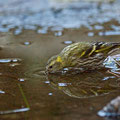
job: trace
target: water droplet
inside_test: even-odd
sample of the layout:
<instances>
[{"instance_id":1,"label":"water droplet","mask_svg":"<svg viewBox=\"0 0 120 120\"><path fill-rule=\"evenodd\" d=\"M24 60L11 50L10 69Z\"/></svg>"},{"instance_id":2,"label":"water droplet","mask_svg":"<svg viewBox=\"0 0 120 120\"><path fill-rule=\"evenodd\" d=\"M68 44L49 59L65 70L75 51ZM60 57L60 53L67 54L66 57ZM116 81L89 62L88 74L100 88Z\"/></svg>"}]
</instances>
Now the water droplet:
<instances>
[{"instance_id":1,"label":"water droplet","mask_svg":"<svg viewBox=\"0 0 120 120\"><path fill-rule=\"evenodd\" d=\"M11 60L14 62L15 62L19 61L16 59Z\"/></svg>"},{"instance_id":2,"label":"water droplet","mask_svg":"<svg viewBox=\"0 0 120 120\"><path fill-rule=\"evenodd\" d=\"M108 77L104 77L103 80L108 80L110 78Z\"/></svg>"},{"instance_id":3,"label":"water droplet","mask_svg":"<svg viewBox=\"0 0 120 120\"><path fill-rule=\"evenodd\" d=\"M8 32L10 30L7 28L2 28L1 26L0 31L1 32Z\"/></svg>"},{"instance_id":4,"label":"water droplet","mask_svg":"<svg viewBox=\"0 0 120 120\"><path fill-rule=\"evenodd\" d=\"M119 58L115 58L116 61L120 61L120 56Z\"/></svg>"},{"instance_id":5,"label":"water droplet","mask_svg":"<svg viewBox=\"0 0 120 120\"><path fill-rule=\"evenodd\" d=\"M105 29L103 28L105 27L98 25L96 25L95 24L94 29L99 30Z\"/></svg>"},{"instance_id":6,"label":"water droplet","mask_svg":"<svg viewBox=\"0 0 120 120\"><path fill-rule=\"evenodd\" d=\"M16 27L14 24L10 24L6 26L8 27L6 28L12 29Z\"/></svg>"},{"instance_id":7,"label":"water droplet","mask_svg":"<svg viewBox=\"0 0 120 120\"><path fill-rule=\"evenodd\" d=\"M70 70L67 68L62 69L65 71L66 71Z\"/></svg>"},{"instance_id":8,"label":"water droplet","mask_svg":"<svg viewBox=\"0 0 120 120\"><path fill-rule=\"evenodd\" d=\"M1 90L0 89L0 94L4 94L5 92Z\"/></svg>"},{"instance_id":9,"label":"water droplet","mask_svg":"<svg viewBox=\"0 0 120 120\"><path fill-rule=\"evenodd\" d=\"M52 96L54 94L52 93L48 93L48 95Z\"/></svg>"},{"instance_id":10,"label":"water droplet","mask_svg":"<svg viewBox=\"0 0 120 120\"><path fill-rule=\"evenodd\" d=\"M105 32L101 32L97 33L100 35L98 36L103 36L106 35L104 36L116 35L120 35L120 31L107 31Z\"/></svg>"},{"instance_id":11,"label":"water droplet","mask_svg":"<svg viewBox=\"0 0 120 120\"><path fill-rule=\"evenodd\" d=\"M106 36L113 35L120 35L120 31L106 31L105 34Z\"/></svg>"},{"instance_id":12,"label":"water droplet","mask_svg":"<svg viewBox=\"0 0 120 120\"><path fill-rule=\"evenodd\" d=\"M72 41L64 41L63 43L67 45L72 44L74 42Z\"/></svg>"},{"instance_id":13,"label":"water droplet","mask_svg":"<svg viewBox=\"0 0 120 120\"><path fill-rule=\"evenodd\" d=\"M111 24L111 28L115 30L116 31L120 31L120 26L112 25Z\"/></svg>"},{"instance_id":14,"label":"water droplet","mask_svg":"<svg viewBox=\"0 0 120 120\"><path fill-rule=\"evenodd\" d=\"M53 27L52 26L51 31L62 31L64 29L61 27Z\"/></svg>"},{"instance_id":15,"label":"water droplet","mask_svg":"<svg viewBox=\"0 0 120 120\"><path fill-rule=\"evenodd\" d=\"M57 83L59 84L57 85L62 87L63 86L67 86L67 83Z\"/></svg>"},{"instance_id":16,"label":"water droplet","mask_svg":"<svg viewBox=\"0 0 120 120\"><path fill-rule=\"evenodd\" d=\"M104 32L99 32L98 35L100 36L104 36Z\"/></svg>"},{"instance_id":17,"label":"water droplet","mask_svg":"<svg viewBox=\"0 0 120 120\"><path fill-rule=\"evenodd\" d=\"M101 109L98 113L99 116L104 117L106 116L106 113L102 110Z\"/></svg>"},{"instance_id":18,"label":"water droplet","mask_svg":"<svg viewBox=\"0 0 120 120\"><path fill-rule=\"evenodd\" d=\"M28 42L24 42L24 45L30 45L32 43Z\"/></svg>"},{"instance_id":19,"label":"water droplet","mask_svg":"<svg viewBox=\"0 0 120 120\"><path fill-rule=\"evenodd\" d=\"M17 109L4 111L0 111L0 114L7 114L14 113L25 112L30 110L30 108L20 108L22 109Z\"/></svg>"},{"instance_id":20,"label":"water droplet","mask_svg":"<svg viewBox=\"0 0 120 120\"><path fill-rule=\"evenodd\" d=\"M49 81L45 81L46 84L49 84L51 82Z\"/></svg>"},{"instance_id":21,"label":"water droplet","mask_svg":"<svg viewBox=\"0 0 120 120\"><path fill-rule=\"evenodd\" d=\"M94 33L93 32L89 32L88 35L90 37L94 36Z\"/></svg>"},{"instance_id":22,"label":"water droplet","mask_svg":"<svg viewBox=\"0 0 120 120\"><path fill-rule=\"evenodd\" d=\"M29 30L36 30L37 27L33 25L26 25L25 24L24 29Z\"/></svg>"},{"instance_id":23,"label":"water droplet","mask_svg":"<svg viewBox=\"0 0 120 120\"><path fill-rule=\"evenodd\" d=\"M37 33L42 34L46 34L47 33L47 29L42 28L44 29L39 29L38 28Z\"/></svg>"},{"instance_id":24,"label":"water droplet","mask_svg":"<svg viewBox=\"0 0 120 120\"><path fill-rule=\"evenodd\" d=\"M18 62L22 60L18 58L7 58L5 59L0 59L0 63L7 63L14 62Z\"/></svg>"},{"instance_id":25,"label":"water droplet","mask_svg":"<svg viewBox=\"0 0 120 120\"><path fill-rule=\"evenodd\" d=\"M20 35L18 34L22 33L22 29L17 29L14 31L14 35Z\"/></svg>"},{"instance_id":26,"label":"water droplet","mask_svg":"<svg viewBox=\"0 0 120 120\"><path fill-rule=\"evenodd\" d=\"M109 80L111 78L115 78L115 76L107 76L109 77L104 77L103 80Z\"/></svg>"},{"instance_id":27,"label":"water droplet","mask_svg":"<svg viewBox=\"0 0 120 120\"><path fill-rule=\"evenodd\" d=\"M61 36L62 36L62 31L57 31L59 32L55 32L54 35L58 37Z\"/></svg>"},{"instance_id":28,"label":"water droplet","mask_svg":"<svg viewBox=\"0 0 120 120\"><path fill-rule=\"evenodd\" d=\"M0 59L0 63L6 63L11 62L11 59Z\"/></svg>"},{"instance_id":29,"label":"water droplet","mask_svg":"<svg viewBox=\"0 0 120 120\"><path fill-rule=\"evenodd\" d=\"M21 82L24 82L26 80L23 78L19 78L20 83Z\"/></svg>"}]
</instances>

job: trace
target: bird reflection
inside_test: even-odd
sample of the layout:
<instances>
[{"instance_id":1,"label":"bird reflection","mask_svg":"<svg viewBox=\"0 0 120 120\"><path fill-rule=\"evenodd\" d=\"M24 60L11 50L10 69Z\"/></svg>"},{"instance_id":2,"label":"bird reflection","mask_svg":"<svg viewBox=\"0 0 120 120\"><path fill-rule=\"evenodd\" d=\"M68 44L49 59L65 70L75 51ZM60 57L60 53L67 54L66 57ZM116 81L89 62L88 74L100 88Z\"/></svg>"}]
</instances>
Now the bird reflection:
<instances>
[{"instance_id":1,"label":"bird reflection","mask_svg":"<svg viewBox=\"0 0 120 120\"><path fill-rule=\"evenodd\" d=\"M91 71L93 72L88 72L76 75L68 76L70 75L59 75L49 74L47 77L47 78L49 81L50 86L54 88L54 89L58 89L60 90L64 93L71 97L78 98L84 98L98 96L102 95L107 94L114 91L119 88L119 86L118 81L117 81L115 76L113 76L105 71Z\"/></svg>"}]
</instances>

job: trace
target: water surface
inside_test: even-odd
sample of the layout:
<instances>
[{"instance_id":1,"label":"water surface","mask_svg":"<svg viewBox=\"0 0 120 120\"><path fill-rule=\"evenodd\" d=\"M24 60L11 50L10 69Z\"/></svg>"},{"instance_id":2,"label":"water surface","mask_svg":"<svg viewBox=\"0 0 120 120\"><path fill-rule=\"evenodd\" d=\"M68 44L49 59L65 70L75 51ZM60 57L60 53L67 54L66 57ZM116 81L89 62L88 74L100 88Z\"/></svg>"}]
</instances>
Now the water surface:
<instances>
[{"instance_id":1,"label":"water surface","mask_svg":"<svg viewBox=\"0 0 120 120\"><path fill-rule=\"evenodd\" d=\"M17 120L21 119L38 120L42 119L43 120L74 120L104 120L98 116L97 117L97 112L108 102L112 99L119 95L119 78L113 74L107 73L107 71L102 71L87 73L77 75L69 77L70 76L45 76L44 73L45 67L47 62L50 57L57 54L66 46L72 43L81 41L88 42L100 41L115 42L119 42L120 37L119 30L119 8L115 6L119 6L119 1L112 4L116 7L111 8L111 4L104 3L100 10L99 9L98 3L82 3L83 5L79 8L78 6L72 7L77 4L69 3L71 4L66 3L67 6L63 9L60 8L55 11L53 11L57 9L51 9L50 1L48 5L44 11L42 7L38 9L27 9L31 3L27 4L27 2L17 4L16 0L14 2L19 6L23 5L19 12L18 7L12 7L13 3L9 1L0 3L4 6L1 9L0 21L4 21L6 23L2 24L1 23L0 41L1 48L0 53L0 96L1 100L0 105L0 109L1 113L0 118L2 120ZM5 8L5 4L8 3L11 9ZM88 10L92 11L88 14L87 13ZM89 15L87 16L81 17L81 15ZM70 24L76 20L75 24ZM92 24L89 22L94 19ZM89 19L88 18L92 15L94 16ZM98 22L102 19L102 23ZM68 21L64 25L64 21ZM91 4L94 9L91 9ZM119 51L114 54L119 54ZM83 18L83 22L78 22L82 20ZM103 19L104 15L107 16ZM95 19L97 17L100 19ZM48 20L50 20L48 25ZM99 11L102 9L102 12Z\"/></svg>"}]
</instances>

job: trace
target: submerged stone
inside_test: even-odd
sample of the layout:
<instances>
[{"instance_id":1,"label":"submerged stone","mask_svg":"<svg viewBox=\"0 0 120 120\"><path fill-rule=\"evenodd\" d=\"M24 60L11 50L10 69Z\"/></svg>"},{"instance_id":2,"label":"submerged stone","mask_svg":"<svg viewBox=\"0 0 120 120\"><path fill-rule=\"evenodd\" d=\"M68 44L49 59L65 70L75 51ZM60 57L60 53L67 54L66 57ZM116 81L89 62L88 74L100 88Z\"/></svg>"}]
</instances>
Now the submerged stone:
<instances>
[{"instance_id":1,"label":"submerged stone","mask_svg":"<svg viewBox=\"0 0 120 120\"><path fill-rule=\"evenodd\" d=\"M119 96L116 98L111 101L109 101L111 102L107 104L103 109L98 112L98 115L102 117L113 117L120 116L120 96Z\"/></svg>"}]
</instances>

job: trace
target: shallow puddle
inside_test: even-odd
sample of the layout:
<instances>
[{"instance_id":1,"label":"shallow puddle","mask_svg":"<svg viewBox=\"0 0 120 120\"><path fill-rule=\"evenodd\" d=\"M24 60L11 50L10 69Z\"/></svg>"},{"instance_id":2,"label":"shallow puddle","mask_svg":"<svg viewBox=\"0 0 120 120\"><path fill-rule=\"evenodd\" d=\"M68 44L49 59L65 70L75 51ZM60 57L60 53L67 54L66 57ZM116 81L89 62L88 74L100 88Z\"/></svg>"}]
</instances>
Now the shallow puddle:
<instances>
[{"instance_id":1,"label":"shallow puddle","mask_svg":"<svg viewBox=\"0 0 120 120\"><path fill-rule=\"evenodd\" d=\"M97 12L96 11L93 18L92 17L88 23L87 19L92 13L88 17L84 16L85 23L81 22L79 24L79 19L75 18L70 21L71 14L75 17L79 12L79 10L83 9L80 14L85 14L88 9L92 11L90 7L91 4L94 9L99 11L95 3L83 4L84 7L68 7L61 12L59 8L58 11L54 11L55 17L53 20L53 13L48 14L53 11L46 10L42 14L38 13L38 9L34 9L34 14L30 12L31 16L22 13L26 13L26 9L19 14L24 16L15 17L18 15L14 14L11 18L9 9L5 12L4 3L1 2L3 6L0 18L0 21L4 21L4 18L7 18L5 22L1 27L0 40L0 94L0 119L3 120L34 120L74 120L104 120L98 116L97 117L97 112L108 102L112 99L119 95L120 83L120 78L116 76L110 72L104 71L93 71L89 73L85 73L71 76L60 76L56 75L46 76L44 71L47 62L50 57L57 54L66 46L78 41L90 42L99 41L116 42L120 42L120 35L119 16L119 12L114 15L115 16L110 16L111 12L114 13L116 9L112 9L109 14L107 10L110 9L111 4L107 4L102 6L102 11L106 10L109 19L104 19L100 25L96 19ZM56 22L56 17L60 18L60 16L64 23L63 15L70 13L73 8L73 13L69 14L65 19L66 21L68 18L69 23L63 24L62 22L59 27L60 21ZM36 22L34 20L38 15L38 20L41 15L44 19ZM29 25L25 23L21 25L22 18L27 18L23 20L25 20L29 23ZM71 23L77 19L77 22L70 27ZM48 21L48 18L50 18L49 26L45 26ZM89 24L92 19L95 19L95 22L89 25ZM118 72L111 68L111 69L113 73ZM38 23L42 21L43 23L39 25L34 23ZM14 24L15 20L19 23L21 24ZM101 11L100 17L104 17ZM112 19L118 15L116 20ZM25 9L27 5L28 6L24 1ZM119 51L114 54L120 54L120 51ZM31 20L33 18L33 22L26 20ZM15 9L11 7L11 11ZM117 57L118 62L120 57ZM39 26L43 24L42 28ZM116 3L114 6L118 6ZM8 12L7 16L6 16L6 12ZM10 27L10 30L6 29ZM106 67L109 67L106 63ZM107 8L105 9L105 5ZM7 21L12 20L9 22Z\"/></svg>"},{"instance_id":2,"label":"shallow puddle","mask_svg":"<svg viewBox=\"0 0 120 120\"><path fill-rule=\"evenodd\" d=\"M34 120L41 119L49 120L56 119L82 119L87 120L87 119L91 120L102 119L97 116L97 111L101 109L105 104L113 98L119 95L119 79L115 76L111 74L105 72L105 73L98 71L99 72L86 73L79 75L68 77L70 76L52 76L52 78L49 76L45 76L44 72L47 61L50 57L60 52L62 48L63 48L67 45L62 43L65 41L72 41L76 42L81 41L94 41L99 40L106 41L106 40L110 41L114 41L118 42L119 38L114 37L113 36L111 40L110 37L98 37L100 36L90 37L86 36L85 29L81 29L77 30L65 30L63 36L59 37L54 36L51 31L47 34L43 35L35 33L34 31L24 31L24 33L18 36L14 36L11 32L7 33L1 33L1 46L3 46L0 52L1 56L0 57L0 80L1 88L0 86L1 106L0 110L1 112L0 118L4 120L11 119L11 120L16 119L36 119ZM21 112L23 110L29 111L27 112L12 114L6 114L9 113ZM28 45L23 44L25 41L32 43ZM30 107L30 110L26 109L28 107L28 103ZM21 91L22 88L24 95L24 97Z\"/></svg>"}]
</instances>

